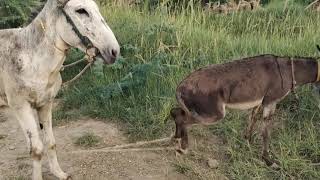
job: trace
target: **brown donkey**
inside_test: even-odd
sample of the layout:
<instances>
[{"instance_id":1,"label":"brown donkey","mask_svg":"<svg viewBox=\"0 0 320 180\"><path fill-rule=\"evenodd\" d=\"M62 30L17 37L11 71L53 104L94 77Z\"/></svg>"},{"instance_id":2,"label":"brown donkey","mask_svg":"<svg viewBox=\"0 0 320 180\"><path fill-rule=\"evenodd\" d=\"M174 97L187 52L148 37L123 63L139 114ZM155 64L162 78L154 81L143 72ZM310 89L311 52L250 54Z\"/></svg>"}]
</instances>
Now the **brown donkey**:
<instances>
[{"instance_id":1,"label":"brown donkey","mask_svg":"<svg viewBox=\"0 0 320 180\"><path fill-rule=\"evenodd\" d=\"M248 127L244 136L250 141L253 128L257 120L255 117L258 111L259 107L262 107L264 124L262 131L262 136L263 146L262 157L269 166L275 163L269 156L268 150L272 120L272 116L276 108L276 104L292 91L293 91L296 85L298 86L319 81L320 79L319 69L320 65L315 58L294 57L296 58L282 57L271 55L262 55L246 58L223 64L211 65L193 72L180 83L176 91L176 97L180 107L171 109L171 116L175 119L176 129L174 138L180 141L178 152L185 153L188 146L188 141L187 126L194 124L211 124L216 122L225 117L225 108L238 109L243 110L253 108Z\"/></svg>"}]
</instances>

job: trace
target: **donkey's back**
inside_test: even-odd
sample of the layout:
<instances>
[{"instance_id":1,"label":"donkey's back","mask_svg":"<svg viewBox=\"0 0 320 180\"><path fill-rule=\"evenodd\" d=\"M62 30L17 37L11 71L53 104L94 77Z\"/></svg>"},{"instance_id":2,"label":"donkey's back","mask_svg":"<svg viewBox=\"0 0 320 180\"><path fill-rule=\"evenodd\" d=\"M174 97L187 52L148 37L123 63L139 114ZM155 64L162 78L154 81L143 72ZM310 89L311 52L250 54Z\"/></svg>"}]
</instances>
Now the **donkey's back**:
<instances>
[{"instance_id":1,"label":"donkey's back","mask_svg":"<svg viewBox=\"0 0 320 180\"><path fill-rule=\"evenodd\" d=\"M242 109L248 109L262 103L263 99L268 97L268 91L275 91L278 95L273 94L280 98L290 90L291 84L287 81L283 81L290 77L290 69L286 68L290 61L280 59L282 58L272 55L261 55L242 59L223 64L212 65L198 70L190 74L187 78L182 81L177 89L177 96L180 101L179 103L184 103L188 110L196 111L199 115L201 113L210 114L212 111L212 103L220 102L231 108Z\"/></svg>"}]
</instances>

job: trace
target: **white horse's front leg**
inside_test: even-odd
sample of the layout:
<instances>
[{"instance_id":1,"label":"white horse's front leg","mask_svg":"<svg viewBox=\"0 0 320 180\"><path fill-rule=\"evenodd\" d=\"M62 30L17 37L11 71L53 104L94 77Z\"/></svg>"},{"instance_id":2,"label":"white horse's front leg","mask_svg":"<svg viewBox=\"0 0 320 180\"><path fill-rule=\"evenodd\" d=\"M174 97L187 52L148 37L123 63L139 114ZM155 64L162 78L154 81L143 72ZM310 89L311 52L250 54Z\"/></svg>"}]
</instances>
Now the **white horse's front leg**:
<instances>
[{"instance_id":1,"label":"white horse's front leg","mask_svg":"<svg viewBox=\"0 0 320 180\"><path fill-rule=\"evenodd\" d=\"M71 179L71 177L69 176L61 170L60 166L57 159L56 148L55 138L54 137L52 127L52 102L51 102L40 108L38 112L40 121L43 125L45 135L45 139L48 151L47 153L50 167L52 173L57 177L64 180L67 179Z\"/></svg>"},{"instance_id":2,"label":"white horse's front leg","mask_svg":"<svg viewBox=\"0 0 320 180\"><path fill-rule=\"evenodd\" d=\"M42 180L42 172L41 161L43 153L43 144L39 136L38 128L35 115L29 103L25 102L23 103L18 105L14 107L10 107L12 108L15 115L18 120L23 131L26 137L28 146L30 149L30 154L33 160L33 180Z\"/></svg>"}]
</instances>

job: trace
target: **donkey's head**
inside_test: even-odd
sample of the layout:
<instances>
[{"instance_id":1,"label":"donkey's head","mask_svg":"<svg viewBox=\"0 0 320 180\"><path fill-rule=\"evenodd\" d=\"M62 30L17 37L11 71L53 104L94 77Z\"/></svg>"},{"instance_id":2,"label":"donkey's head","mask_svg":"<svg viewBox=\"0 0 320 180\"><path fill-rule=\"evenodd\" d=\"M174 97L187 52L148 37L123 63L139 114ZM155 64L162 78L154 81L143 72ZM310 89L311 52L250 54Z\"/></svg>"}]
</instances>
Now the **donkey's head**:
<instances>
[{"instance_id":1,"label":"donkey's head","mask_svg":"<svg viewBox=\"0 0 320 180\"><path fill-rule=\"evenodd\" d=\"M119 45L113 33L100 13L97 4L92 0L57 0L61 11L61 16L58 21L57 26L57 30L61 38L69 45L80 49L85 52L89 49L96 48L94 54L103 58L105 63L110 64L114 63L116 59L120 52Z\"/></svg>"}]
</instances>

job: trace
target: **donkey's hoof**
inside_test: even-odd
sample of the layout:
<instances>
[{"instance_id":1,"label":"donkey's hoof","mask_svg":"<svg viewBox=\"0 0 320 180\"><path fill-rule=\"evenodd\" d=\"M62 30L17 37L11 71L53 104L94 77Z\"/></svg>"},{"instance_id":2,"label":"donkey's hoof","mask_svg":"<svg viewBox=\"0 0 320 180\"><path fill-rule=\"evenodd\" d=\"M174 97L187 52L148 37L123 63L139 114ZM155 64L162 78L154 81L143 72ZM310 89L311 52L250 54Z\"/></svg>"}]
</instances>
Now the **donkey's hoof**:
<instances>
[{"instance_id":1,"label":"donkey's hoof","mask_svg":"<svg viewBox=\"0 0 320 180\"><path fill-rule=\"evenodd\" d=\"M245 136L246 141L250 144L252 144L253 140L252 136Z\"/></svg>"},{"instance_id":2,"label":"donkey's hoof","mask_svg":"<svg viewBox=\"0 0 320 180\"><path fill-rule=\"evenodd\" d=\"M180 151L182 150L176 150L175 153L176 158L177 157L181 157L185 155L185 154Z\"/></svg>"},{"instance_id":3,"label":"donkey's hoof","mask_svg":"<svg viewBox=\"0 0 320 180\"><path fill-rule=\"evenodd\" d=\"M278 164L274 162L270 167L275 170L280 170L280 168L279 164Z\"/></svg>"},{"instance_id":4,"label":"donkey's hoof","mask_svg":"<svg viewBox=\"0 0 320 180\"><path fill-rule=\"evenodd\" d=\"M181 145L181 138L175 138L174 141L174 143L180 147Z\"/></svg>"},{"instance_id":5,"label":"donkey's hoof","mask_svg":"<svg viewBox=\"0 0 320 180\"><path fill-rule=\"evenodd\" d=\"M186 155L188 153L188 149L185 149L180 148L176 149L176 156L182 155Z\"/></svg>"},{"instance_id":6,"label":"donkey's hoof","mask_svg":"<svg viewBox=\"0 0 320 180\"><path fill-rule=\"evenodd\" d=\"M272 160L269 156L265 157L267 156L262 156L262 159L265 161L266 165L276 170L279 170L280 168L280 163L277 161L273 159Z\"/></svg>"},{"instance_id":7,"label":"donkey's hoof","mask_svg":"<svg viewBox=\"0 0 320 180\"><path fill-rule=\"evenodd\" d=\"M72 179L71 175L67 175L67 177L60 180L72 180Z\"/></svg>"},{"instance_id":8,"label":"donkey's hoof","mask_svg":"<svg viewBox=\"0 0 320 180\"><path fill-rule=\"evenodd\" d=\"M244 133L243 138L249 142L251 142L251 136L247 134L245 134Z\"/></svg>"},{"instance_id":9,"label":"donkey's hoof","mask_svg":"<svg viewBox=\"0 0 320 180\"><path fill-rule=\"evenodd\" d=\"M171 137L171 142L176 143L180 143L181 142L181 138L177 138L174 136Z\"/></svg>"},{"instance_id":10,"label":"donkey's hoof","mask_svg":"<svg viewBox=\"0 0 320 180\"><path fill-rule=\"evenodd\" d=\"M69 174L66 180L72 180L71 174L70 176Z\"/></svg>"},{"instance_id":11,"label":"donkey's hoof","mask_svg":"<svg viewBox=\"0 0 320 180\"><path fill-rule=\"evenodd\" d=\"M273 161L269 158L271 157L262 156L262 158L266 164L267 166L271 166L273 163Z\"/></svg>"},{"instance_id":12,"label":"donkey's hoof","mask_svg":"<svg viewBox=\"0 0 320 180\"><path fill-rule=\"evenodd\" d=\"M175 145L177 149L180 149L181 147L181 138L172 138L171 141L174 145L174 147Z\"/></svg>"},{"instance_id":13,"label":"donkey's hoof","mask_svg":"<svg viewBox=\"0 0 320 180\"><path fill-rule=\"evenodd\" d=\"M253 140L253 138L254 134L252 133L245 132L243 136L245 140L248 140L246 141L250 144L252 144Z\"/></svg>"}]
</instances>

